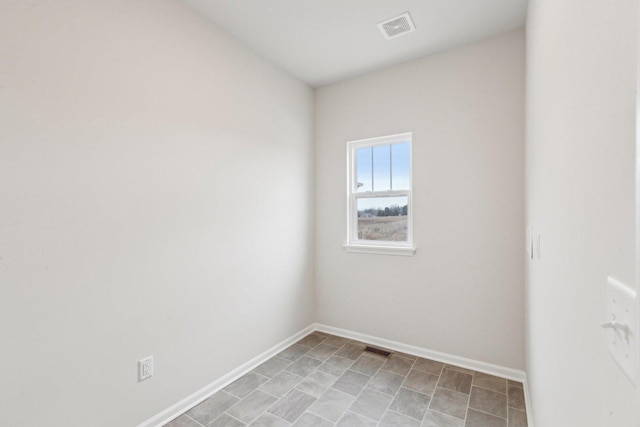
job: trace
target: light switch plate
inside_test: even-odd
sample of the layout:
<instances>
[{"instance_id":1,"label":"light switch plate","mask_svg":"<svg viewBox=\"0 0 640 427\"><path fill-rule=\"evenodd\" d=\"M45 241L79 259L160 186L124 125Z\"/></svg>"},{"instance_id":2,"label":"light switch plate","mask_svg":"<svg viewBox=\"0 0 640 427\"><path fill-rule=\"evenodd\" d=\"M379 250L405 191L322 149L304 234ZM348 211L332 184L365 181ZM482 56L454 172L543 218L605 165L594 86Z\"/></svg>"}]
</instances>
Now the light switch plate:
<instances>
[{"instance_id":1,"label":"light switch plate","mask_svg":"<svg viewBox=\"0 0 640 427\"><path fill-rule=\"evenodd\" d=\"M605 330L608 350L618 364L629 378L635 384L637 380L638 350L637 309L637 296L635 291L611 277L607 277L607 316L606 323L615 322L616 327L607 327ZM629 329L625 330L625 325Z\"/></svg>"}]
</instances>

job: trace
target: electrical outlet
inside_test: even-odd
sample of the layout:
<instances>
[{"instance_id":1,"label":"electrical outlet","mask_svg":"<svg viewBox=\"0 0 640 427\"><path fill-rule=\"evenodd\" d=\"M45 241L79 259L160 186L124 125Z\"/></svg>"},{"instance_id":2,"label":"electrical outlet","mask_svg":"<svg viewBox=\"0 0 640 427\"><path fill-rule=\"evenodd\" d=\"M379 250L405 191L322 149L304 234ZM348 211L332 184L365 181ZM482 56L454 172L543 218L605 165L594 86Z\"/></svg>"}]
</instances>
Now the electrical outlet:
<instances>
[{"instance_id":1,"label":"electrical outlet","mask_svg":"<svg viewBox=\"0 0 640 427\"><path fill-rule=\"evenodd\" d=\"M138 365L138 373L139 381L142 381L152 376L153 374L153 356L149 356L149 357L139 360Z\"/></svg>"}]
</instances>

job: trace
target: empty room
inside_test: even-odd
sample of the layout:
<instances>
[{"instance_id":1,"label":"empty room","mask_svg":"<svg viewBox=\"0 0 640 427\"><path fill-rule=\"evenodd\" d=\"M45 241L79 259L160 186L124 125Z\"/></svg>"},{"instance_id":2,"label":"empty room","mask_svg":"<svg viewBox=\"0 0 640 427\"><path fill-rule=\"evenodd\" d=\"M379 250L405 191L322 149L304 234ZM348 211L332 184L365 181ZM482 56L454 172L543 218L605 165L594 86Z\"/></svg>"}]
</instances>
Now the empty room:
<instances>
[{"instance_id":1,"label":"empty room","mask_svg":"<svg viewBox=\"0 0 640 427\"><path fill-rule=\"evenodd\" d=\"M640 100L640 0L0 0L0 426L270 427L640 427L640 309L637 296L640 279Z\"/></svg>"}]
</instances>

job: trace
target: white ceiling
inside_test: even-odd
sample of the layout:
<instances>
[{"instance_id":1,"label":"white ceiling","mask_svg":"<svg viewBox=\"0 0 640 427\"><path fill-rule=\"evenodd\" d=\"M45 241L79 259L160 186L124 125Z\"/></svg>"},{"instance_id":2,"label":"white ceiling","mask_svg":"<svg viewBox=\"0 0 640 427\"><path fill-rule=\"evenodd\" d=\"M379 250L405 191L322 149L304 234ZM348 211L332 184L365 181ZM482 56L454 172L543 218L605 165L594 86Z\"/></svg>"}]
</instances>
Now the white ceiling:
<instances>
[{"instance_id":1,"label":"white ceiling","mask_svg":"<svg viewBox=\"0 0 640 427\"><path fill-rule=\"evenodd\" d=\"M389 66L522 27L525 22L527 0L181 0L208 19L289 73L312 86L317 87L350 77ZM416 31L391 40L385 40L376 24L407 11L416 25Z\"/></svg>"}]
</instances>

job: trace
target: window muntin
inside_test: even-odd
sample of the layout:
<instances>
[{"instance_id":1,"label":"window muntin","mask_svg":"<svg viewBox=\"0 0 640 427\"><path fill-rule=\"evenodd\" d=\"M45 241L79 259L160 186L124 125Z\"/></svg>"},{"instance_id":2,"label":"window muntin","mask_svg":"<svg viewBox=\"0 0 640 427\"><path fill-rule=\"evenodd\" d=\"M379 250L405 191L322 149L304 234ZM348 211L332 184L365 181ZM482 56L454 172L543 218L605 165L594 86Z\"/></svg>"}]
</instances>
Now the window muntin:
<instances>
[{"instance_id":1,"label":"window muntin","mask_svg":"<svg viewBox=\"0 0 640 427\"><path fill-rule=\"evenodd\" d=\"M412 248L411 191L411 133L399 135L349 142L348 147L349 182L348 189L348 245L385 247L394 248Z\"/></svg>"}]
</instances>

